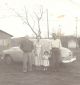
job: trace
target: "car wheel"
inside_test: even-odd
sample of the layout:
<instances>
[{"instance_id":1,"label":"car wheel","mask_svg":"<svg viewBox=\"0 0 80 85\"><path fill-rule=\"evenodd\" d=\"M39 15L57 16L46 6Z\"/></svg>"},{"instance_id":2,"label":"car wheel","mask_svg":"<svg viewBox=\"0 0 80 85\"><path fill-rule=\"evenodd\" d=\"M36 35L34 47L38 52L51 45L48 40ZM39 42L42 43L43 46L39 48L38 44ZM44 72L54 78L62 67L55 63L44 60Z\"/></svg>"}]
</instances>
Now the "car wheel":
<instances>
[{"instance_id":1,"label":"car wheel","mask_svg":"<svg viewBox=\"0 0 80 85\"><path fill-rule=\"evenodd\" d=\"M5 61L8 65L9 64L12 62L11 56L7 54L6 56L5 54Z\"/></svg>"}]
</instances>

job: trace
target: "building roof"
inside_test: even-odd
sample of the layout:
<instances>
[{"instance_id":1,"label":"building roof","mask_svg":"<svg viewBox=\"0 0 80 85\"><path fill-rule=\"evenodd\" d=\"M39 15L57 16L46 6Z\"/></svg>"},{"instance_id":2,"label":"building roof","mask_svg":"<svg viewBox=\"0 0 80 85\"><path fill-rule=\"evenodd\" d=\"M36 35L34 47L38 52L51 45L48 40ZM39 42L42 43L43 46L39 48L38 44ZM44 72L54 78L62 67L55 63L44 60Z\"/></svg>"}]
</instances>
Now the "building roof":
<instances>
[{"instance_id":1,"label":"building roof","mask_svg":"<svg viewBox=\"0 0 80 85\"><path fill-rule=\"evenodd\" d=\"M0 30L0 32L1 32L10 36L11 37L12 37L14 36L2 30Z\"/></svg>"}]
</instances>

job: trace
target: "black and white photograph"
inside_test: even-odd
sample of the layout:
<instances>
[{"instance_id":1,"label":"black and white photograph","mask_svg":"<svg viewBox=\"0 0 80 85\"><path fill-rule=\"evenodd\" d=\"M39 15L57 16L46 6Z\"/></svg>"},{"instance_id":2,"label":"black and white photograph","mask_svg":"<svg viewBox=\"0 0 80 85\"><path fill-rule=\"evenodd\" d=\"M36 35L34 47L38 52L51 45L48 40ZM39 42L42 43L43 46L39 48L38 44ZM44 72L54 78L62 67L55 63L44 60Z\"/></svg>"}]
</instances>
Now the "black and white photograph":
<instances>
[{"instance_id":1,"label":"black and white photograph","mask_svg":"<svg viewBox=\"0 0 80 85\"><path fill-rule=\"evenodd\" d=\"M0 85L80 85L80 0L0 0Z\"/></svg>"}]
</instances>

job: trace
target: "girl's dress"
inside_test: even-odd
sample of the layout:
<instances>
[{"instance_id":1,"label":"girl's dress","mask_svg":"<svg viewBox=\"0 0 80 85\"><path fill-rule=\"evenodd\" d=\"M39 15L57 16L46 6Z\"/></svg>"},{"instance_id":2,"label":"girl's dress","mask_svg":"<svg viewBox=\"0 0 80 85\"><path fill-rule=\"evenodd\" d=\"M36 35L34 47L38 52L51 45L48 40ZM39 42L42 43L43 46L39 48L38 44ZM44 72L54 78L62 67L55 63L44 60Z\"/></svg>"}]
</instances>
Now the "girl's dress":
<instances>
[{"instance_id":1,"label":"girl's dress","mask_svg":"<svg viewBox=\"0 0 80 85\"><path fill-rule=\"evenodd\" d=\"M48 55L44 55L43 58L43 66L49 66L49 57L51 56Z\"/></svg>"}]
</instances>

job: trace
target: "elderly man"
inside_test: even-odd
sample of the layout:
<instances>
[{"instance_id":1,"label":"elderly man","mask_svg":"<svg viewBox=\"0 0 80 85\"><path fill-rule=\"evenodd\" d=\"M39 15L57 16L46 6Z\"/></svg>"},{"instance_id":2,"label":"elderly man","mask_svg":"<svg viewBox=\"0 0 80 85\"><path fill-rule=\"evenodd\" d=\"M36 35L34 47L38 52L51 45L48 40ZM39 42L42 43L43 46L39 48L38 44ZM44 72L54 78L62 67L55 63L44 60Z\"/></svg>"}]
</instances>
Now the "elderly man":
<instances>
[{"instance_id":1,"label":"elderly man","mask_svg":"<svg viewBox=\"0 0 80 85\"><path fill-rule=\"evenodd\" d=\"M26 36L21 39L20 48L22 49L23 53L23 72L32 71L32 51L34 48L33 43L30 39L29 41L29 37L27 36Z\"/></svg>"}]
</instances>

